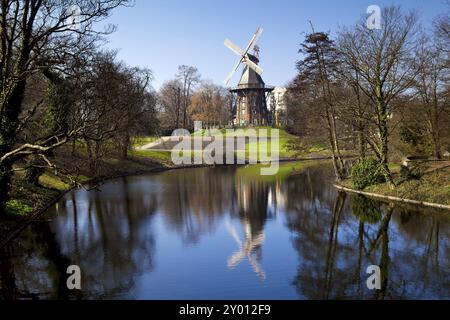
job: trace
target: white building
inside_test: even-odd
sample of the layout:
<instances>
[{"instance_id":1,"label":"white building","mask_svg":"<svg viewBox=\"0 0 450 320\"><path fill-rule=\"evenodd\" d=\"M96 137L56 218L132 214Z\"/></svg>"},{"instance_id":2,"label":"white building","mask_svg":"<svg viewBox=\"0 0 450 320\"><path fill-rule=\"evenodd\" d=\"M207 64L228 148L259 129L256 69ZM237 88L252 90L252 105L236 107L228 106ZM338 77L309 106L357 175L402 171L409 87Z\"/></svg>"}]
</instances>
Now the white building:
<instances>
[{"instance_id":1,"label":"white building","mask_svg":"<svg viewBox=\"0 0 450 320\"><path fill-rule=\"evenodd\" d=\"M267 97L267 105L269 109L274 112L275 120L275 125L285 125L286 121L286 109L285 96L287 89L283 87L276 87Z\"/></svg>"}]
</instances>

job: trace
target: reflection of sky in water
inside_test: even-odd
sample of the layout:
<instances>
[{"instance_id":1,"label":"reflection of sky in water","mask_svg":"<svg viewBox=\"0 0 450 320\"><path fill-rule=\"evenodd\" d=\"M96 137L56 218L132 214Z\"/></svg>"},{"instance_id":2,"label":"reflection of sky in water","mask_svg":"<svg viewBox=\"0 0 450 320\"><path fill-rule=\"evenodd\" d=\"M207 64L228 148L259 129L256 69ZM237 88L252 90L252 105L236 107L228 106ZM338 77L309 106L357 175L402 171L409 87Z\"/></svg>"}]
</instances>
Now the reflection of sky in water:
<instances>
[{"instance_id":1,"label":"reflection of sky in water","mask_svg":"<svg viewBox=\"0 0 450 320\"><path fill-rule=\"evenodd\" d=\"M79 190L69 194L45 217L51 222L36 224L26 230L11 248L12 254L8 260L10 272L15 276L17 288L9 291L23 297L30 293L43 297L70 297L72 293L64 292L56 280L69 263L80 264L83 272L83 298L190 299L278 299L374 298L374 293L365 289L366 267L371 264L388 264L387 283L380 298L449 298L449 277L448 220L441 215L406 213L383 206L378 221L364 222L352 210L367 212L373 203L355 209L355 198L337 194L329 182L328 168L312 167L290 177L260 180L238 173L232 166L212 169L179 170L146 176L118 179L103 186L100 191Z\"/></svg>"}]
</instances>

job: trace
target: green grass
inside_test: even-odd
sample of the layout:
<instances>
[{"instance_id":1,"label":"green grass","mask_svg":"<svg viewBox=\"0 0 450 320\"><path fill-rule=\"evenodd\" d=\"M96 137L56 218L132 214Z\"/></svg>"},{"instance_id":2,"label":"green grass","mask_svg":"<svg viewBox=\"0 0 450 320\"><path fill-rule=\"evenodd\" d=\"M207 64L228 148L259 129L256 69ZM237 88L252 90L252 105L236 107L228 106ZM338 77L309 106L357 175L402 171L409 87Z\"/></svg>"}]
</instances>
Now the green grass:
<instances>
[{"instance_id":1,"label":"green grass","mask_svg":"<svg viewBox=\"0 0 450 320\"><path fill-rule=\"evenodd\" d=\"M142 150L135 150L130 153L132 155L141 157L146 158L150 160L158 162L164 165L169 165L169 166L173 164L172 159L172 152L170 151L164 151ZM193 160L195 156L200 156L202 155L202 151L198 150L194 151L184 151L179 155L182 157L186 156L187 157L191 157L192 161Z\"/></svg>"},{"instance_id":2,"label":"green grass","mask_svg":"<svg viewBox=\"0 0 450 320\"><path fill-rule=\"evenodd\" d=\"M301 150L297 150L293 146L299 143L299 137L296 136L289 133L283 129L276 129L280 131L278 140L279 146L278 150L280 159L283 159L301 157L307 157L312 155L316 157L327 157L331 155L326 145L320 144L309 146ZM246 138L246 156L248 160L250 150L254 151L263 150L268 150L269 156L272 142L270 138L273 128L266 126L256 126L258 127L237 128L236 130L230 129L231 133L227 134L227 129L219 129L211 130L211 136L215 136L222 135L224 138L229 137L248 137L248 130L254 130L256 134L256 138L260 137L261 130L267 130L267 142L250 142ZM139 138L135 138L133 145L136 148L155 141L159 138L155 137L141 137ZM193 137L209 136L210 131L207 128L192 134ZM344 150L341 154L346 155L351 153ZM151 157L149 153L142 156ZM158 154L155 154L156 159L160 158ZM167 157L164 161L168 161Z\"/></svg>"},{"instance_id":3,"label":"green grass","mask_svg":"<svg viewBox=\"0 0 450 320\"><path fill-rule=\"evenodd\" d=\"M425 174L419 179L404 180L400 175L400 165L392 163L388 165L393 175L396 186L393 188L387 183L383 183L367 187L362 191L379 194L403 198L413 200L436 203L450 205L450 169L437 170ZM342 184L352 189L352 183L350 178L342 182Z\"/></svg>"},{"instance_id":4,"label":"green grass","mask_svg":"<svg viewBox=\"0 0 450 320\"><path fill-rule=\"evenodd\" d=\"M147 136L145 137L137 137L133 138L132 145L135 148L140 147L153 142L157 141L159 138L160 137L152 136Z\"/></svg>"},{"instance_id":5,"label":"green grass","mask_svg":"<svg viewBox=\"0 0 450 320\"><path fill-rule=\"evenodd\" d=\"M304 161L298 162L290 162L280 163L278 171L275 175L261 175L261 169L265 167L269 167L269 165L261 164L242 166L237 169L237 176L243 179L248 179L252 181L260 181L269 182L274 181L278 179L283 179L289 176L306 169L314 166L318 165L318 161Z\"/></svg>"},{"instance_id":6,"label":"green grass","mask_svg":"<svg viewBox=\"0 0 450 320\"><path fill-rule=\"evenodd\" d=\"M401 181L401 179L398 175L394 175L397 185L393 190L387 183L380 184L366 188L364 191L376 193L415 200L450 205L450 170L443 170L441 171L435 171L424 175L421 179L415 180Z\"/></svg>"},{"instance_id":7,"label":"green grass","mask_svg":"<svg viewBox=\"0 0 450 320\"><path fill-rule=\"evenodd\" d=\"M240 128L228 134L226 133L227 129L219 129L220 134L226 137L246 137L249 130L254 130L256 134L256 138L260 137L261 130L266 130L267 140L266 142L246 142L246 157L248 160L250 151L255 152L259 152L259 150L266 150L270 156L272 144L271 136L272 137L272 129L274 128L265 126L257 126L259 127ZM295 157L296 153L288 148L289 143L293 140L298 139L297 137L288 133L282 129L276 129L279 130L278 144L279 143L278 151L281 158L290 158ZM197 137L202 136L207 136L209 131L205 129L194 133L193 136ZM212 136L216 136L219 134L212 134Z\"/></svg>"},{"instance_id":8,"label":"green grass","mask_svg":"<svg viewBox=\"0 0 450 320\"><path fill-rule=\"evenodd\" d=\"M45 173L39 177L39 183L44 187L61 191L67 190L70 186L64 182L58 177L50 173Z\"/></svg>"},{"instance_id":9,"label":"green grass","mask_svg":"<svg viewBox=\"0 0 450 320\"><path fill-rule=\"evenodd\" d=\"M143 150L133 150L128 153L132 156L138 156L151 159L152 160L159 162L167 162L171 161L171 152L169 151L163 151Z\"/></svg>"},{"instance_id":10,"label":"green grass","mask_svg":"<svg viewBox=\"0 0 450 320\"><path fill-rule=\"evenodd\" d=\"M398 173L400 172L400 168L401 168L400 164L396 163L389 163L388 168L389 166L389 170L393 173Z\"/></svg>"},{"instance_id":11,"label":"green grass","mask_svg":"<svg viewBox=\"0 0 450 320\"><path fill-rule=\"evenodd\" d=\"M46 181L53 186L50 187L30 184L23 180L22 176L18 175L13 178L13 181L11 193L12 197L6 206L7 210L11 217L16 218L21 218L34 211L43 207L60 194L60 191L55 188L56 186L63 187L59 183L50 176L44 177L44 181Z\"/></svg>"},{"instance_id":12,"label":"green grass","mask_svg":"<svg viewBox=\"0 0 450 320\"><path fill-rule=\"evenodd\" d=\"M7 202L6 207L7 213L13 216L25 216L33 211L32 207L18 200L11 200Z\"/></svg>"}]
</instances>

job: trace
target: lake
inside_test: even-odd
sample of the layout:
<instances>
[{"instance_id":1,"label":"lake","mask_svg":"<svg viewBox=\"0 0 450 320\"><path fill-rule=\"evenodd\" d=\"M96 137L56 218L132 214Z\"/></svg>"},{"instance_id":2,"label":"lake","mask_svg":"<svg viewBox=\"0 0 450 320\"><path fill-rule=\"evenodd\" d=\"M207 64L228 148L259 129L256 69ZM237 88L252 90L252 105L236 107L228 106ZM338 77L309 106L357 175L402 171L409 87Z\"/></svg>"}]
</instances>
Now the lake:
<instances>
[{"instance_id":1,"label":"lake","mask_svg":"<svg viewBox=\"0 0 450 320\"><path fill-rule=\"evenodd\" d=\"M211 168L182 169L112 180L93 191L77 190L70 192L38 221L23 231L21 235L0 252L0 298L39 299L338 299L450 299L450 278L449 213L434 212L419 208L404 208L338 192L332 185L332 167L327 163L284 163L277 176L260 177L257 167L226 166ZM82 273L82 290L70 291L66 286L68 265L79 265ZM366 268L377 264L381 269L381 290L368 290Z\"/></svg>"}]
</instances>

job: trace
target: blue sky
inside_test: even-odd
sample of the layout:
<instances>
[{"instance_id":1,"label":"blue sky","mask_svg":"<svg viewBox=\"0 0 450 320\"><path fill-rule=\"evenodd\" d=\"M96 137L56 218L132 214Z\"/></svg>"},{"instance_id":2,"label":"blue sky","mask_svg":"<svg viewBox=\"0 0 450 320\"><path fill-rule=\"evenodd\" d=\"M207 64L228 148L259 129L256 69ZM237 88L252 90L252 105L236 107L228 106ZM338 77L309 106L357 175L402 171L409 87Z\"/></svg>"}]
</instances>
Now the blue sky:
<instances>
[{"instance_id":1,"label":"blue sky","mask_svg":"<svg viewBox=\"0 0 450 320\"><path fill-rule=\"evenodd\" d=\"M425 27L429 27L433 18L448 9L444 0L396 0L385 1L379 0L344 0L340 1L324 0L154 0L137 0L134 7L117 9L107 21L116 25L119 29L109 37L109 47L119 49L119 58L130 65L150 68L154 73L155 78L153 85L157 90L164 81L173 78L180 64L196 66L204 78L221 85L237 60L237 56L223 45L225 37L244 48L259 25L265 31L259 41L261 49L261 65L264 70L263 78L268 85L283 86L295 76L295 63L299 56L297 52L305 31L310 31L308 20L312 21L316 30L336 32L339 27L353 24L364 14L368 6L374 4L381 6L397 4L406 9L417 9ZM231 81L232 85L238 81L238 74Z\"/></svg>"}]
</instances>

